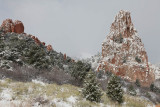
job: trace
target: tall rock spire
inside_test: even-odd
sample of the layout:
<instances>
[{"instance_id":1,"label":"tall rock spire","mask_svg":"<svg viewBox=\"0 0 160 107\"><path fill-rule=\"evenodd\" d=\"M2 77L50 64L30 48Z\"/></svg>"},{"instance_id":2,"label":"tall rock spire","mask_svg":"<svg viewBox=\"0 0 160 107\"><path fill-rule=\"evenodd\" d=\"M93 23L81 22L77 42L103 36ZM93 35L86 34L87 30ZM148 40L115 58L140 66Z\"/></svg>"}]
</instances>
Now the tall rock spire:
<instances>
[{"instance_id":1,"label":"tall rock spire","mask_svg":"<svg viewBox=\"0 0 160 107\"><path fill-rule=\"evenodd\" d=\"M121 10L116 16L115 19L110 28L110 32L103 42L102 45L102 59L99 65L98 70L100 69L104 69L105 71L109 71L114 73L115 74L120 76L133 82L137 80L135 79L139 79L142 84L142 85L147 86L152 83L154 79L154 75L150 68L148 64L148 57L144 47L144 45L138 35L136 29L135 31L134 26L131 20L130 12Z\"/></svg>"}]
</instances>

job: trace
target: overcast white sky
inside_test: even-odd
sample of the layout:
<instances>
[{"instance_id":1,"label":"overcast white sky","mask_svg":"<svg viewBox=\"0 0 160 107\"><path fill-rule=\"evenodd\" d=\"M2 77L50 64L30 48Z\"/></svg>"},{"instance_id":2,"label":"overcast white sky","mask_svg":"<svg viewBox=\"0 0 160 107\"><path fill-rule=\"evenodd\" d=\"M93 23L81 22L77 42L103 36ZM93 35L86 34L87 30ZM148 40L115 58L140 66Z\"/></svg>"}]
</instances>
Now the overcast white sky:
<instances>
[{"instance_id":1,"label":"overcast white sky","mask_svg":"<svg viewBox=\"0 0 160 107\"><path fill-rule=\"evenodd\" d=\"M0 0L0 24L4 19L8 18L21 20L24 24L26 33L31 34L37 36L40 40L52 45L54 49L59 52L65 53L70 56L75 57L87 57L95 54L99 51L101 51L101 44L102 42L109 32L110 26L115 16L119 10L127 10L131 12L131 16L135 27L145 46L150 62L155 63L160 62L160 18L160 0Z\"/></svg>"}]
</instances>

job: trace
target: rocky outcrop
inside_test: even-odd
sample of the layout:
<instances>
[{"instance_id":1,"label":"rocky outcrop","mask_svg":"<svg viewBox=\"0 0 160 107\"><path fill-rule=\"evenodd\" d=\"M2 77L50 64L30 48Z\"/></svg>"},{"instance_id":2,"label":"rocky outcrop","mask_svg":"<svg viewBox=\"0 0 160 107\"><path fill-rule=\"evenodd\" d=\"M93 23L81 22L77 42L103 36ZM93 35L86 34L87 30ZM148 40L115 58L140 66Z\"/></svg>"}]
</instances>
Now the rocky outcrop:
<instances>
[{"instance_id":1,"label":"rocky outcrop","mask_svg":"<svg viewBox=\"0 0 160 107\"><path fill-rule=\"evenodd\" d=\"M6 21L5 19L0 27L0 31L1 30L5 33L12 32L20 34L22 33L27 36L33 39L37 45L40 45L41 44L45 46L46 45L45 42L41 42L38 38L32 35L24 33L24 26L22 22L18 20L15 20L13 23L12 19L6 19ZM47 45L49 46L46 46L47 50L49 51L53 50L52 46L51 45Z\"/></svg>"},{"instance_id":2,"label":"rocky outcrop","mask_svg":"<svg viewBox=\"0 0 160 107\"><path fill-rule=\"evenodd\" d=\"M30 37L35 41L36 44L40 45L42 43L37 37L33 36Z\"/></svg>"},{"instance_id":3,"label":"rocky outcrop","mask_svg":"<svg viewBox=\"0 0 160 107\"><path fill-rule=\"evenodd\" d=\"M45 47L45 42L43 42L42 43Z\"/></svg>"},{"instance_id":4,"label":"rocky outcrop","mask_svg":"<svg viewBox=\"0 0 160 107\"><path fill-rule=\"evenodd\" d=\"M47 48L48 52L49 51L53 50L52 46L50 45L48 45Z\"/></svg>"},{"instance_id":5,"label":"rocky outcrop","mask_svg":"<svg viewBox=\"0 0 160 107\"><path fill-rule=\"evenodd\" d=\"M64 55L64 60L66 60L66 52Z\"/></svg>"},{"instance_id":6,"label":"rocky outcrop","mask_svg":"<svg viewBox=\"0 0 160 107\"><path fill-rule=\"evenodd\" d=\"M31 35L31 37L35 42L36 44L40 45L41 44L45 46L45 42L41 42L37 37ZM48 51L54 50L53 49L51 45L47 45L46 47Z\"/></svg>"},{"instance_id":7,"label":"rocky outcrop","mask_svg":"<svg viewBox=\"0 0 160 107\"><path fill-rule=\"evenodd\" d=\"M12 32L19 33L19 34L24 32L24 27L22 22L18 20L17 20L13 22L12 19L8 19L4 20L0 28L1 29L6 33L8 32Z\"/></svg>"},{"instance_id":8,"label":"rocky outcrop","mask_svg":"<svg viewBox=\"0 0 160 107\"><path fill-rule=\"evenodd\" d=\"M15 33L19 33L19 34L24 32L24 27L22 22L18 20L17 19L14 23L14 31Z\"/></svg>"},{"instance_id":9,"label":"rocky outcrop","mask_svg":"<svg viewBox=\"0 0 160 107\"><path fill-rule=\"evenodd\" d=\"M137 33L137 32L134 28L134 26L131 20L130 12L121 10L116 16L114 21L111 26L110 31L110 32L103 42L102 45L102 59L97 69L98 70L103 70L112 72L117 75L121 76L123 78L135 83L136 79L140 80L141 84L144 86L149 86L154 80L155 79L153 71L151 71L151 70L148 63L148 57L144 47L144 45L141 40Z\"/></svg>"},{"instance_id":10,"label":"rocky outcrop","mask_svg":"<svg viewBox=\"0 0 160 107\"><path fill-rule=\"evenodd\" d=\"M73 59L70 61L75 62L75 60Z\"/></svg>"}]
</instances>

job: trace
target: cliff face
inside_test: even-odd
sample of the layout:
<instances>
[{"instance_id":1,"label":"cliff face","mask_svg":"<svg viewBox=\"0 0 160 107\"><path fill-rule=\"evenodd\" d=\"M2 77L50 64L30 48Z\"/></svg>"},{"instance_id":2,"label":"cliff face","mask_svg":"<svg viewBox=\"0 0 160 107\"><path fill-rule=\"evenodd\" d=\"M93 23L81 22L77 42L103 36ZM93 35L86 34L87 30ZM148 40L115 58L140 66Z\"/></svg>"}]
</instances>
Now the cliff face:
<instances>
[{"instance_id":1,"label":"cliff face","mask_svg":"<svg viewBox=\"0 0 160 107\"><path fill-rule=\"evenodd\" d=\"M139 79L142 85L147 86L153 82L155 77L153 71L151 71L148 62L148 57L144 47L144 45L141 40L137 33L137 32L134 28L134 26L131 20L130 12L121 10L116 16L114 21L111 26L110 31L110 32L103 42L102 45L102 59L98 67L98 70L103 69L106 71L108 71L112 72L117 75L121 76L121 77L133 82L137 80L135 79Z\"/></svg>"}]
</instances>

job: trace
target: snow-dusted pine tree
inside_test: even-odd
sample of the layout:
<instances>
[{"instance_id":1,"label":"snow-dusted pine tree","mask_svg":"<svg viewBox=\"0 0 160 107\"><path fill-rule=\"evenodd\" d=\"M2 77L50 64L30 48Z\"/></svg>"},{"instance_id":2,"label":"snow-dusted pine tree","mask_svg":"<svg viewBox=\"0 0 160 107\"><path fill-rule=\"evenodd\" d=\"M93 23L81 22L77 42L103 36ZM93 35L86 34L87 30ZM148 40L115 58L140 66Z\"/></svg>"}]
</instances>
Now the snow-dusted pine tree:
<instances>
[{"instance_id":1,"label":"snow-dusted pine tree","mask_svg":"<svg viewBox=\"0 0 160 107\"><path fill-rule=\"evenodd\" d=\"M137 94L135 89L134 88L132 84L131 84L128 89L130 95L135 96Z\"/></svg>"},{"instance_id":2,"label":"snow-dusted pine tree","mask_svg":"<svg viewBox=\"0 0 160 107\"><path fill-rule=\"evenodd\" d=\"M108 83L107 88L107 92L106 93L109 98L113 101L117 101L118 103L122 103L123 101L123 92L120 81L118 77L114 75L112 75L112 76Z\"/></svg>"},{"instance_id":3,"label":"snow-dusted pine tree","mask_svg":"<svg viewBox=\"0 0 160 107\"><path fill-rule=\"evenodd\" d=\"M138 80L137 78L135 83L137 87L141 87L141 85L139 79Z\"/></svg>"},{"instance_id":4,"label":"snow-dusted pine tree","mask_svg":"<svg viewBox=\"0 0 160 107\"><path fill-rule=\"evenodd\" d=\"M102 92L97 83L95 74L91 71L89 71L86 76L83 84L82 93L83 97L92 102L92 101L99 102L100 102L102 94Z\"/></svg>"}]
</instances>

